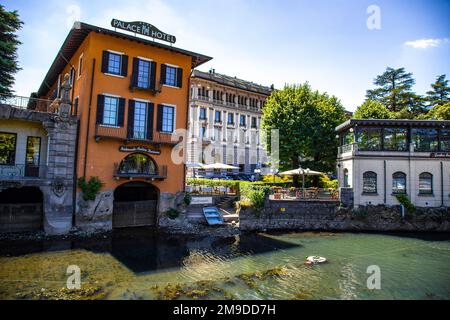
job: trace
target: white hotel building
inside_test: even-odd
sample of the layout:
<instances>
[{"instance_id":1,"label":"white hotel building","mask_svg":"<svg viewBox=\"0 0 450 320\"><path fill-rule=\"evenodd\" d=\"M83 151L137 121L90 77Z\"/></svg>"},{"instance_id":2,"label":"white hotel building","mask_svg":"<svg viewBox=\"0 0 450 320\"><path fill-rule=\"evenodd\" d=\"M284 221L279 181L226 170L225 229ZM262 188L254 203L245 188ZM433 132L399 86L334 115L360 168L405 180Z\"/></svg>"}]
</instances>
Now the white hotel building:
<instances>
[{"instance_id":1,"label":"white hotel building","mask_svg":"<svg viewBox=\"0 0 450 320\"><path fill-rule=\"evenodd\" d=\"M337 167L339 186L353 191L353 202L355 207L370 205L398 205L397 194L406 194L413 204L419 207L450 207L450 121L418 120L359 120L351 119L336 128L341 142L338 154Z\"/></svg>"},{"instance_id":2,"label":"white hotel building","mask_svg":"<svg viewBox=\"0 0 450 320\"><path fill-rule=\"evenodd\" d=\"M213 69L209 72L194 71L191 77L188 129L189 133L187 144L188 163L213 163L217 162L235 166L241 168L232 172L206 172L207 176L244 173L245 174L254 174L255 169L259 167L266 159L261 138L261 112L267 98L271 92L271 88L217 73Z\"/></svg>"}]
</instances>

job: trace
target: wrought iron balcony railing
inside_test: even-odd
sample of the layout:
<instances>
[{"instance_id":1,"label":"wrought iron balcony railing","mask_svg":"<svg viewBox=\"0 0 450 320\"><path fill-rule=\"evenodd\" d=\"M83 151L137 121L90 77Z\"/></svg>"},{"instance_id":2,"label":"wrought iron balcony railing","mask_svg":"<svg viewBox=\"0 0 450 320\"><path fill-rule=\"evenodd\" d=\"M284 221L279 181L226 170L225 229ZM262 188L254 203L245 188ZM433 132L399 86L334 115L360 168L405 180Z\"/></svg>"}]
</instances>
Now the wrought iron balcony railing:
<instances>
[{"instance_id":1,"label":"wrought iron balcony railing","mask_svg":"<svg viewBox=\"0 0 450 320\"><path fill-rule=\"evenodd\" d=\"M138 142L157 144L174 145L178 144L182 138L175 135L171 133L158 132L156 131L152 133L152 137L148 138L145 132L136 132L130 128L108 126L96 124L95 136L96 140L107 139L121 140L125 142L132 141L140 141Z\"/></svg>"},{"instance_id":2,"label":"wrought iron balcony railing","mask_svg":"<svg viewBox=\"0 0 450 320\"><path fill-rule=\"evenodd\" d=\"M30 110L40 112L57 113L59 105L58 100L53 100L41 99L34 97L12 96L0 95L0 104L7 105L17 108L26 110Z\"/></svg>"},{"instance_id":3,"label":"wrought iron balcony railing","mask_svg":"<svg viewBox=\"0 0 450 320\"><path fill-rule=\"evenodd\" d=\"M16 164L14 165L0 165L0 179L7 179L40 178L45 178L47 173L47 166L39 165Z\"/></svg>"},{"instance_id":4,"label":"wrought iron balcony railing","mask_svg":"<svg viewBox=\"0 0 450 320\"><path fill-rule=\"evenodd\" d=\"M156 169L149 166L135 165L128 163L122 163L120 166L117 162L114 165L114 171L113 176L117 178L133 178L154 179L163 180L167 178L167 165L160 166Z\"/></svg>"}]
</instances>

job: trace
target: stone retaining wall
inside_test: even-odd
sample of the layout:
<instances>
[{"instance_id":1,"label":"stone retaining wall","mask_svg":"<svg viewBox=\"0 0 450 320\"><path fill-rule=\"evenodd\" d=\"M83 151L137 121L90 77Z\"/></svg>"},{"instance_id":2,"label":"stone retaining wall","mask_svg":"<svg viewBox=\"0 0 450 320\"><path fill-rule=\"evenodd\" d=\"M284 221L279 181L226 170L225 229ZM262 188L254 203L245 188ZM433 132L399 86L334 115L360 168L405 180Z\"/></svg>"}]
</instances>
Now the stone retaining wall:
<instances>
[{"instance_id":1,"label":"stone retaining wall","mask_svg":"<svg viewBox=\"0 0 450 320\"><path fill-rule=\"evenodd\" d=\"M264 210L258 211L243 207L240 212L240 230L246 231L285 230L308 231L316 230L339 231L429 231L450 232L450 208L418 208L415 213L402 217L399 206L392 207L378 206L363 207L356 210L349 208L340 208L338 202L328 201L267 201Z\"/></svg>"}]
</instances>

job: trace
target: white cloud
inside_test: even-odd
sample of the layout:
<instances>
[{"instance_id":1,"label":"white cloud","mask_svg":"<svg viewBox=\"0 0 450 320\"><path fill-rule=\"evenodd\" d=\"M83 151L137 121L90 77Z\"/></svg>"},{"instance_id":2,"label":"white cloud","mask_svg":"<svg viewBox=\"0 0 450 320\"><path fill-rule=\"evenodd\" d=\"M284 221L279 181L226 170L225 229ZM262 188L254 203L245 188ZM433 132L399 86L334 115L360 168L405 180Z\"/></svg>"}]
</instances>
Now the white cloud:
<instances>
[{"instance_id":1,"label":"white cloud","mask_svg":"<svg viewBox=\"0 0 450 320\"><path fill-rule=\"evenodd\" d=\"M431 47L437 47L443 43L450 41L446 38L443 39L420 39L412 41L408 41L403 44L406 46L411 47L417 49L425 49Z\"/></svg>"},{"instance_id":2,"label":"white cloud","mask_svg":"<svg viewBox=\"0 0 450 320\"><path fill-rule=\"evenodd\" d=\"M71 28L74 22L77 21L81 20L81 9L79 5L75 4L70 4L72 5L67 6L66 11L67 15L66 24L68 28Z\"/></svg>"}]
</instances>

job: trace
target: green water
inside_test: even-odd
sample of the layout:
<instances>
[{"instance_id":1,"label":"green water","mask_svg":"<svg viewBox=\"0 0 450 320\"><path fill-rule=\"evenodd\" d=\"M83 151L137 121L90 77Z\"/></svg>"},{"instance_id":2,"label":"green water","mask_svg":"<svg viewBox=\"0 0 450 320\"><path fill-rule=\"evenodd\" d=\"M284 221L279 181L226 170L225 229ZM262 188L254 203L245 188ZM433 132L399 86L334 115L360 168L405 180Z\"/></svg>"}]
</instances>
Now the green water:
<instances>
[{"instance_id":1,"label":"green water","mask_svg":"<svg viewBox=\"0 0 450 320\"><path fill-rule=\"evenodd\" d=\"M21 299L54 298L52 294L64 287L67 278L66 269L68 265L78 265L82 273L82 286L95 288L96 293L85 298L126 299L348 299L450 299L450 237L446 235L423 237L419 235L398 235L333 233L297 233L246 235L223 239L211 237L197 239L150 235L148 229L132 236L124 235L101 241L61 243L42 243L26 250L22 248L31 244L1 244L0 261L0 299ZM376 264L381 270L381 290L369 290L366 283L369 276L367 267ZM329 263L310 267L304 264L305 256L318 255L328 258ZM77 298L69 294L66 298Z\"/></svg>"}]
</instances>

